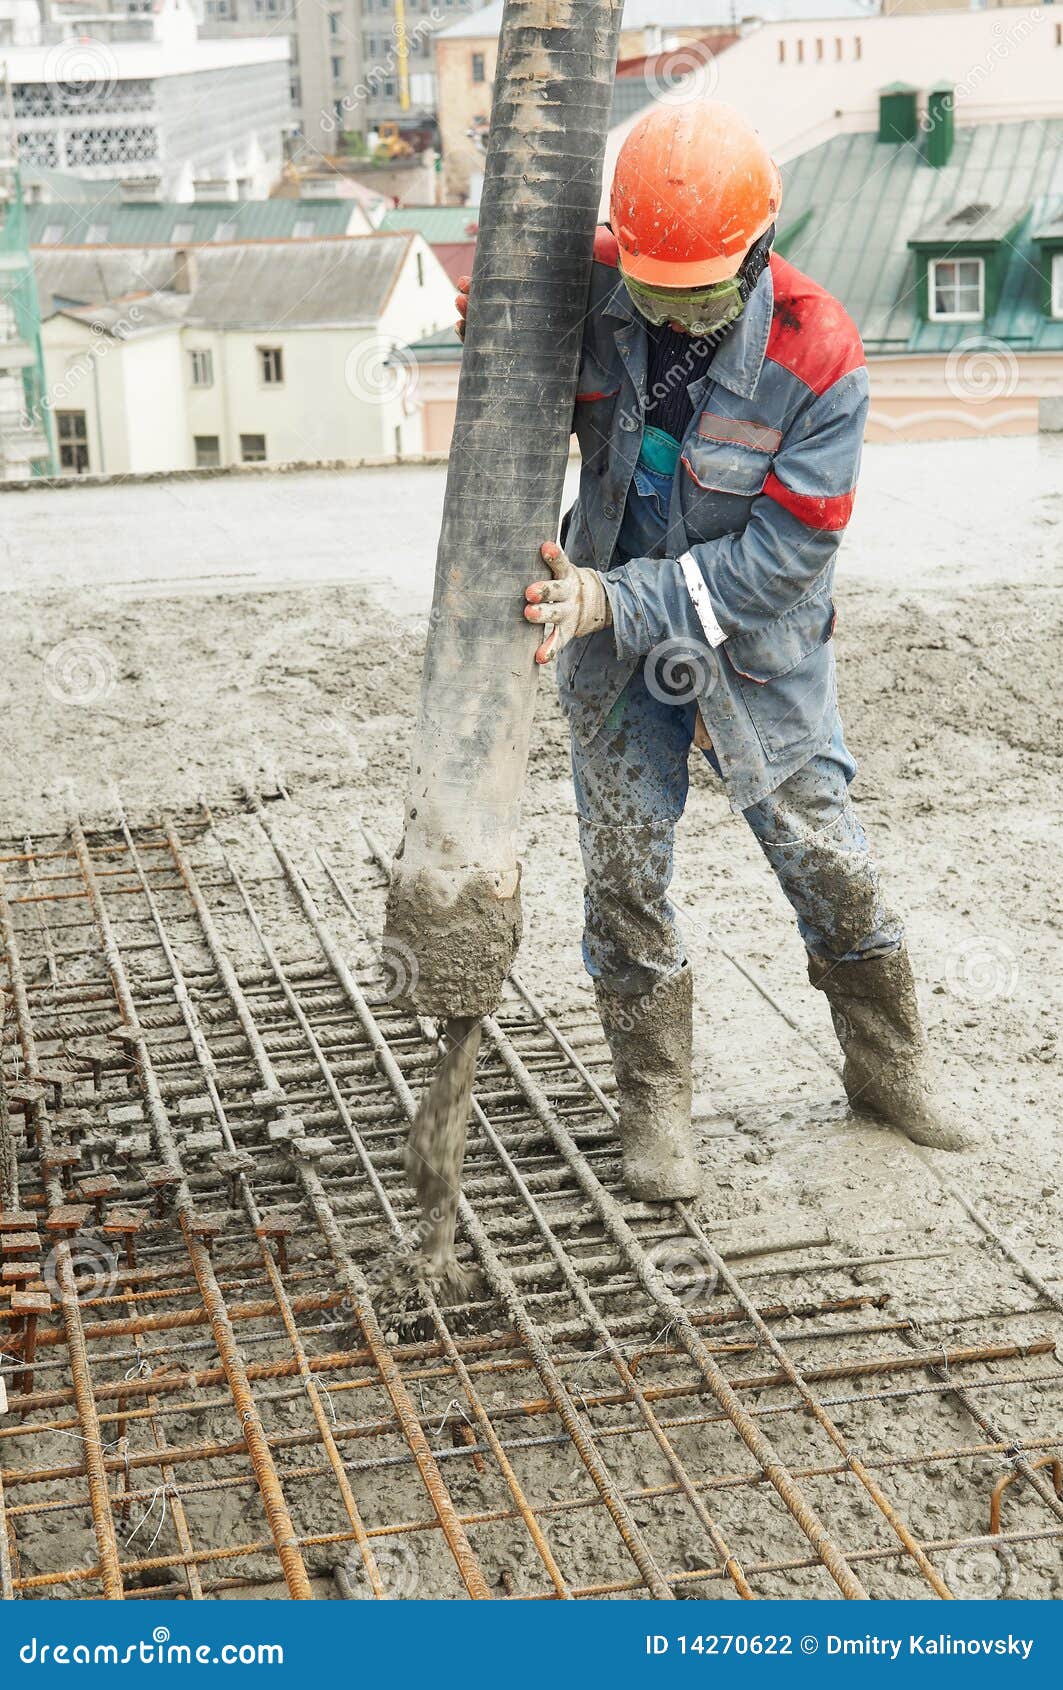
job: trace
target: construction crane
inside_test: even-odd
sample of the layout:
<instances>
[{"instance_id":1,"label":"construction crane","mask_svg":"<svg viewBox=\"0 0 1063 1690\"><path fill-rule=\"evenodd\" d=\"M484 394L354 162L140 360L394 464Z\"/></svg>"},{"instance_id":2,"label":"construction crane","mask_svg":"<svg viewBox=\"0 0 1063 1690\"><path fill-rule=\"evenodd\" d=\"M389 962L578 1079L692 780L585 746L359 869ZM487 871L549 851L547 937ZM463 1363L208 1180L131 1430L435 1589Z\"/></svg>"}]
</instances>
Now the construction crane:
<instances>
[{"instance_id":1,"label":"construction crane","mask_svg":"<svg viewBox=\"0 0 1063 1690\"><path fill-rule=\"evenodd\" d=\"M408 958L409 1002L445 1023L447 1052L411 1130L406 1165L424 1212L423 1254L432 1275L453 1285L456 1209L480 1019L496 1007L521 934L517 829L536 689L535 630L521 618L524 588L540 568L538 545L556 534L562 495L623 0L507 0L502 24L476 253L402 845L394 863L384 943Z\"/></svg>"}]
</instances>

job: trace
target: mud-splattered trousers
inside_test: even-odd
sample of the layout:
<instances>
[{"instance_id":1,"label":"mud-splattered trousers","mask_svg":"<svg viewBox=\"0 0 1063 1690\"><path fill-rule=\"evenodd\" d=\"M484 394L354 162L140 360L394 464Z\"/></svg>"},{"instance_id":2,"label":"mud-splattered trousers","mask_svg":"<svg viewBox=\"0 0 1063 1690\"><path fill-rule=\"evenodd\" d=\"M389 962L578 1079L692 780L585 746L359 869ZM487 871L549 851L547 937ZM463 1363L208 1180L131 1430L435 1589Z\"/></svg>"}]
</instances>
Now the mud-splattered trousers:
<instances>
[{"instance_id":1,"label":"mud-splattered trousers","mask_svg":"<svg viewBox=\"0 0 1063 1690\"><path fill-rule=\"evenodd\" d=\"M678 969L686 958L670 897L675 827L684 811L688 788L688 761L695 725L695 703L671 703L656 695L657 678L640 670L632 677L599 733L586 747L573 736L573 769L586 883L583 952L588 973L615 992L642 996ZM904 929L883 902L876 868L847 790L856 766L844 744L839 721L833 742L743 814L796 914L802 938L812 954L835 962L880 956L900 946ZM718 765L712 751L705 754L718 775Z\"/></svg>"},{"instance_id":2,"label":"mud-splattered trousers","mask_svg":"<svg viewBox=\"0 0 1063 1690\"><path fill-rule=\"evenodd\" d=\"M837 707L832 590L835 554L852 505L867 407L866 369L857 331L836 300L774 256L733 332L717 352L708 375L687 385L693 413L673 479L656 485L638 467L646 399L646 333L610 266L608 241L598 241L575 415L583 462L579 496L562 531L572 561L601 571L614 625L566 647L558 664L561 699L572 726L574 772L587 888L584 954L590 974L620 993L643 993L682 964L683 949L668 896L674 831L687 797L689 753L698 709L713 743L709 761L756 836L794 910L811 953L835 961L876 957L900 946L904 929L882 902L877 873L847 790L856 768L845 746Z\"/></svg>"}]
</instances>

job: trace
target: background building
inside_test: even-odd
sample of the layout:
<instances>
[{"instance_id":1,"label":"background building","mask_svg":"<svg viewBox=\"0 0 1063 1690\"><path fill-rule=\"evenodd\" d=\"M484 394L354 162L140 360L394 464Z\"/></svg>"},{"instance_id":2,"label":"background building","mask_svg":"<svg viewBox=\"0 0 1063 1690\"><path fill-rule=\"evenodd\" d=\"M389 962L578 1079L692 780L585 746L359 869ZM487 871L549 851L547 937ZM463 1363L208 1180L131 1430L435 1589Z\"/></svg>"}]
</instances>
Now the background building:
<instances>
[{"instance_id":1,"label":"background building","mask_svg":"<svg viewBox=\"0 0 1063 1690\"><path fill-rule=\"evenodd\" d=\"M800 156L787 167L780 248L802 269L831 286L857 321L871 365L872 404L867 438L932 438L1034 432L1063 406L1063 111L1056 120L979 123L954 130L949 87L931 90L929 120L919 127L916 89L892 88L883 93L877 130L838 136Z\"/></svg>"},{"instance_id":2,"label":"background building","mask_svg":"<svg viewBox=\"0 0 1063 1690\"><path fill-rule=\"evenodd\" d=\"M413 234L373 235L350 239L282 240L183 248L37 249L46 381L64 474L123 474L220 467L243 463L333 460L418 453L423 445L414 366L405 344L429 334L453 316L453 286L422 238Z\"/></svg>"},{"instance_id":3,"label":"background building","mask_svg":"<svg viewBox=\"0 0 1063 1690\"><path fill-rule=\"evenodd\" d=\"M710 78L714 95L736 106L754 122L780 164L841 133L864 133L878 129L880 90L896 82L921 89L917 116L924 121L928 90L941 81L952 87L956 124L1059 116L1063 105L1063 10L1042 7L1011 12L985 11L914 16L813 18L768 22L746 34L713 61ZM629 116L609 133L606 152L603 206L619 149L638 117ZM707 78L696 70L689 83L692 93L701 90ZM677 83L672 97L681 98L683 83Z\"/></svg>"},{"instance_id":4,"label":"background building","mask_svg":"<svg viewBox=\"0 0 1063 1690\"><path fill-rule=\"evenodd\" d=\"M648 106L654 98L666 96L690 74L710 93L715 83L715 56L731 45L739 31L756 29L761 19L864 18L877 9L877 0L745 0L739 6L732 0L626 0L619 50L618 80L614 102L616 121ZM490 0L489 4L441 30L435 41L438 119L443 160L444 196L450 202L478 202L504 0Z\"/></svg>"},{"instance_id":5,"label":"background building","mask_svg":"<svg viewBox=\"0 0 1063 1690\"><path fill-rule=\"evenodd\" d=\"M8 113L21 166L67 171L89 180L119 180L141 184L145 192L177 201L208 197L252 198L266 195L282 169L284 132L290 122L288 47L285 37L223 41L200 40L187 0L164 0L150 15L93 20L93 33L53 20L42 25L37 43L4 47L2 58L9 89Z\"/></svg>"},{"instance_id":6,"label":"background building","mask_svg":"<svg viewBox=\"0 0 1063 1690\"><path fill-rule=\"evenodd\" d=\"M434 130L436 96L433 39L436 32L464 13L479 8L481 0L321 0L195 0L206 36L287 35L291 46L291 97L298 139L297 156L334 155L342 149L344 135L364 137L390 122L403 131Z\"/></svg>"}]
</instances>

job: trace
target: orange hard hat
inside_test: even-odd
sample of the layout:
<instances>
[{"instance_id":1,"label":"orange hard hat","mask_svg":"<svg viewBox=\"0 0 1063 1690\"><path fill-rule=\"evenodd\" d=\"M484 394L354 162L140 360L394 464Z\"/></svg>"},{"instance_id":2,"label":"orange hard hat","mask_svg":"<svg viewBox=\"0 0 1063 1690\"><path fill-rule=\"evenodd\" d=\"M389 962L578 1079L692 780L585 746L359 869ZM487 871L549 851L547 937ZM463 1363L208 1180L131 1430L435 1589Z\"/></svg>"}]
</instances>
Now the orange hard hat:
<instances>
[{"instance_id":1,"label":"orange hard hat","mask_svg":"<svg viewBox=\"0 0 1063 1690\"><path fill-rule=\"evenodd\" d=\"M702 98L655 107L634 126L619 152L611 192L611 227L618 242L621 271L650 286L688 288L708 285L736 276L749 249L775 222L782 198L780 173L758 134L736 109L720 101Z\"/></svg>"}]
</instances>

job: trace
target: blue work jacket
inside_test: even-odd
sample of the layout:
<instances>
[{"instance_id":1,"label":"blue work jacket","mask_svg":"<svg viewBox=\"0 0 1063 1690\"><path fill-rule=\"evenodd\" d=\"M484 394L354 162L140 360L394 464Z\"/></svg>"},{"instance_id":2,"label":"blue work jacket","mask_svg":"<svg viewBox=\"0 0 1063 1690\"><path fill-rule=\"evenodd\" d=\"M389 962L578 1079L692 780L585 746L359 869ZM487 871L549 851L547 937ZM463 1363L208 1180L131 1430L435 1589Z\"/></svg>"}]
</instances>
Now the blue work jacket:
<instances>
[{"instance_id":1,"label":"blue work jacket","mask_svg":"<svg viewBox=\"0 0 1063 1690\"><path fill-rule=\"evenodd\" d=\"M612 627L568 644L558 659L558 688L573 730L583 744L591 742L640 663L649 683L684 659L734 809L753 805L831 742L837 715L832 589L837 549L852 507L868 403L867 370L859 333L837 300L774 254L735 327L716 352L708 375L687 385L693 409L672 485L665 531L650 556L626 558L618 554L618 536L642 443L647 375L647 332L619 277L612 234L599 229L581 359L574 424L582 459L579 494L562 527L565 549L573 563L601 571L612 612Z\"/></svg>"}]
</instances>

